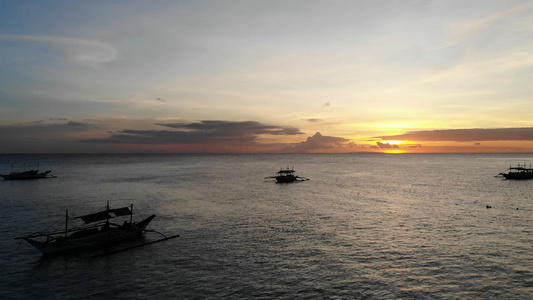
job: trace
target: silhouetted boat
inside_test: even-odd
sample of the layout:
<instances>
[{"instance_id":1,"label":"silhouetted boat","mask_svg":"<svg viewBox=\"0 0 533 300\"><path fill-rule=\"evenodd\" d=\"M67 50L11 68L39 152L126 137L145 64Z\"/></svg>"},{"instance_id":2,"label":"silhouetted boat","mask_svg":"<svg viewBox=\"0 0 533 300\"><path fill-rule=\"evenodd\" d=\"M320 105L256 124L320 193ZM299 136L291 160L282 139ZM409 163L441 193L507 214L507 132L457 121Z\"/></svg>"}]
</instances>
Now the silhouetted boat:
<instances>
[{"instance_id":1,"label":"silhouetted boat","mask_svg":"<svg viewBox=\"0 0 533 300\"><path fill-rule=\"evenodd\" d=\"M304 181L309 180L309 179L295 175L296 170L292 169L289 169L287 166L287 169L282 169L278 171L276 176L273 176L267 177L264 179L271 178L275 178L278 184L279 183L289 183L297 181Z\"/></svg>"},{"instance_id":2,"label":"silhouetted boat","mask_svg":"<svg viewBox=\"0 0 533 300\"><path fill-rule=\"evenodd\" d=\"M508 173L502 173L498 174L508 179L517 180L524 180L533 179L533 168L530 166L528 169L525 164L523 165L518 164L518 166L516 167L510 167Z\"/></svg>"},{"instance_id":3,"label":"silhouetted boat","mask_svg":"<svg viewBox=\"0 0 533 300\"><path fill-rule=\"evenodd\" d=\"M23 239L45 254L50 254L75 251L83 249L103 246L117 243L122 241L136 238L141 236L150 222L156 216L153 215L137 223L132 221L133 213L133 204L129 207L125 207L114 209L109 209L109 202L105 210L91 214L76 217L73 219L81 219L85 224L79 227L70 229L68 227L69 218L67 209L65 221L65 230L45 233L40 232L21 237L14 238L17 239ZM129 223L126 219L122 224L111 223L110 219L129 216Z\"/></svg>"},{"instance_id":4,"label":"silhouetted boat","mask_svg":"<svg viewBox=\"0 0 533 300\"><path fill-rule=\"evenodd\" d=\"M34 168L29 163L27 166L25 162L23 169L23 171L15 172L12 164L12 171L8 174L4 175L0 174L0 176L4 178L4 180L24 180L33 179L48 178L52 178L57 177L50 174L52 170L44 171L46 172L41 172L39 171L39 167L38 163L36 169L32 169Z\"/></svg>"}]
</instances>

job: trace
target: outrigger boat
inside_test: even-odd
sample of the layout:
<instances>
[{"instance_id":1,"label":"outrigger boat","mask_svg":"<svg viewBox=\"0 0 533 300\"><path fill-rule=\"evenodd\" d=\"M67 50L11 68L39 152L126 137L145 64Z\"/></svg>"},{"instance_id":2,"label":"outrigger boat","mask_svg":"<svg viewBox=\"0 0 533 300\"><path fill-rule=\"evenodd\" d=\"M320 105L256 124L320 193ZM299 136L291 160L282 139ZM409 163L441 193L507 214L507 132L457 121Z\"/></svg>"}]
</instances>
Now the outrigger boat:
<instances>
[{"instance_id":1,"label":"outrigger boat","mask_svg":"<svg viewBox=\"0 0 533 300\"><path fill-rule=\"evenodd\" d=\"M30 179L51 178L55 178L56 176L51 175L51 170L45 171L46 172L41 172L39 171L39 167L38 163L35 170L33 166L30 164L26 165L26 163L24 163L23 171L14 171L14 167L12 164L12 171L8 174L4 175L0 174L0 176L4 178L4 180L26 180Z\"/></svg>"},{"instance_id":2,"label":"outrigger boat","mask_svg":"<svg viewBox=\"0 0 533 300\"><path fill-rule=\"evenodd\" d=\"M155 218L155 214L139 222L133 222L133 204L129 207L125 207L114 209L109 208L109 201L106 209L96 213L80 216L72 219L81 219L85 224L76 228L68 228L69 221L68 210L66 211L65 226L64 231L60 231L45 233L35 233L25 236L14 238L17 239L23 239L45 254L51 254L75 251L88 248L97 248L103 246L117 243L122 241L136 238L141 236L150 222ZM113 223L109 220L118 217L124 217L129 215L129 223L127 219L121 224Z\"/></svg>"},{"instance_id":3,"label":"outrigger boat","mask_svg":"<svg viewBox=\"0 0 533 300\"><path fill-rule=\"evenodd\" d=\"M509 172L507 173L503 173L497 174L507 178L505 179L520 180L524 180L533 179L533 169L531 165L527 168L526 164L522 165L518 164L516 168L511 166L509 168Z\"/></svg>"},{"instance_id":4,"label":"outrigger boat","mask_svg":"<svg viewBox=\"0 0 533 300\"><path fill-rule=\"evenodd\" d=\"M295 172L294 168L290 169L287 166L287 169L282 169L278 171L276 176L273 176L267 177L264 179L275 178L277 183L289 183L297 181L305 181L309 180L309 179L295 175L296 170Z\"/></svg>"}]
</instances>

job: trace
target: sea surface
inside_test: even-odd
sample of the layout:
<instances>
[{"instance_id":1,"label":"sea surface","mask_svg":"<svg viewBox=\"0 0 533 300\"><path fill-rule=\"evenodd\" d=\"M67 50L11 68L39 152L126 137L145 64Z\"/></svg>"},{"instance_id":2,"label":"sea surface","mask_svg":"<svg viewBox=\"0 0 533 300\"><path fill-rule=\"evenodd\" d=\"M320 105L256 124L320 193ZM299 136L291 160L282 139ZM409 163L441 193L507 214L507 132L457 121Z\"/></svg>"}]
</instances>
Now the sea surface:
<instances>
[{"instance_id":1,"label":"sea surface","mask_svg":"<svg viewBox=\"0 0 533 300\"><path fill-rule=\"evenodd\" d=\"M57 178L22 181L0 181L0 299L386 299L533 299L533 181L513 181L494 176L519 163L533 163L533 154L317 154L267 155L246 154L198 155L87 155L0 155L0 173L10 172L12 163L39 162L42 171L50 169ZM73 217L105 208L108 200L111 207L134 206L136 220L156 213L149 228L176 238L112 255L95 257L92 252L45 257L24 241L13 238L30 233L63 228L66 208ZM273 179L264 179L282 168L293 167L309 181L277 185ZM139 243L158 240L161 236L149 231Z\"/></svg>"}]
</instances>

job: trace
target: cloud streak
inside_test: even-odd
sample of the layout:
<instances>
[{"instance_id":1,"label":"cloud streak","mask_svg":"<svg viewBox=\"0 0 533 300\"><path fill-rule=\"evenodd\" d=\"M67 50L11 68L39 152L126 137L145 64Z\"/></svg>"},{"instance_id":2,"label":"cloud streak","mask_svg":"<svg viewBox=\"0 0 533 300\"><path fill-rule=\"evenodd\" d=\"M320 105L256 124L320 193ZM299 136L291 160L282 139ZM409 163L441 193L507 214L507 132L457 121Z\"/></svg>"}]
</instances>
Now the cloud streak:
<instances>
[{"instance_id":1,"label":"cloud streak","mask_svg":"<svg viewBox=\"0 0 533 300\"><path fill-rule=\"evenodd\" d=\"M91 124L73 121L62 120L42 120L31 123L19 124L0 124L0 144L3 146L0 152L7 153L21 153L44 152L81 152L93 150L86 147L76 147L75 145L79 144L77 141L81 135L90 134L97 128Z\"/></svg>"},{"instance_id":2,"label":"cloud streak","mask_svg":"<svg viewBox=\"0 0 533 300\"><path fill-rule=\"evenodd\" d=\"M73 121L66 121L62 122L54 122L50 123L46 121L37 121L32 124L10 124L0 125L0 141L8 143L10 140L19 139L41 139L57 135L63 133L77 132L86 131L93 127L91 124Z\"/></svg>"},{"instance_id":3,"label":"cloud streak","mask_svg":"<svg viewBox=\"0 0 533 300\"><path fill-rule=\"evenodd\" d=\"M382 136L374 137L384 140L405 140L421 142L424 141L446 141L463 142L486 141L533 141L533 128L529 127L530 128L506 128L484 129L474 128L476 129L456 129L442 130L420 131L414 131L399 135Z\"/></svg>"},{"instance_id":4,"label":"cloud streak","mask_svg":"<svg viewBox=\"0 0 533 300\"><path fill-rule=\"evenodd\" d=\"M484 16L479 18L466 21L452 26L452 31L451 40L449 41L449 45L453 45L464 41L470 39L474 36L478 36L484 32L489 31L497 22L505 19L511 17L511 19L516 19L520 17L520 13L527 11L529 7L526 5L520 5L509 8L503 11L499 11L489 15Z\"/></svg>"},{"instance_id":5,"label":"cloud streak","mask_svg":"<svg viewBox=\"0 0 533 300\"><path fill-rule=\"evenodd\" d=\"M67 54L70 60L77 63L94 66L116 60L118 58L119 54L118 50L109 44L93 39L84 39L53 36L33 36L11 35L0 36L0 40L8 40L44 43L58 48Z\"/></svg>"}]
</instances>

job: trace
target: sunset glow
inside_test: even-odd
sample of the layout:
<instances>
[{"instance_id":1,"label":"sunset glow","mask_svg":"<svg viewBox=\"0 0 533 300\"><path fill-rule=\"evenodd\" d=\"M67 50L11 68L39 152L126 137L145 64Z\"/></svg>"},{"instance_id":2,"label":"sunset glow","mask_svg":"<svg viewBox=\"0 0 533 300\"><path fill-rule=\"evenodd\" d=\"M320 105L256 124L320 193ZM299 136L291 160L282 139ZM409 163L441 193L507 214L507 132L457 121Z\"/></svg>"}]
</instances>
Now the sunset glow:
<instances>
[{"instance_id":1,"label":"sunset glow","mask_svg":"<svg viewBox=\"0 0 533 300\"><path fill-rule=\"evenodd\" d=\"M195 152L250 153L343 153L366 152L400 153L501 152L533 152L533 86L531 82L533 67L533 4L527 1L322 1L119 1L77 1L66 5L60 1L3 1L0 5L0 138L2 153L53 152Z\"/></svg>"},{"instance_id":2,"label":"sunset glow","mask_svg":"<svg viewBox=\"0 0 533 300\"><path fill-rule=\"evenodd\" d=\"M401 145L405 143L405 141L397 140L386 140L381 142L393 145Z\"/></svg>"},{"instance_id":3,"label":"sunset glow","mask_svg":"<svg viewBox=\"0 0 533 300\"><path fill-rule=\"evenodd\" d=\"M406 153L406 151L404 150L400 150L394 149L396 150L385 150L384 152L388 154L399 154Z\"/></svg>"}]
</instances>

